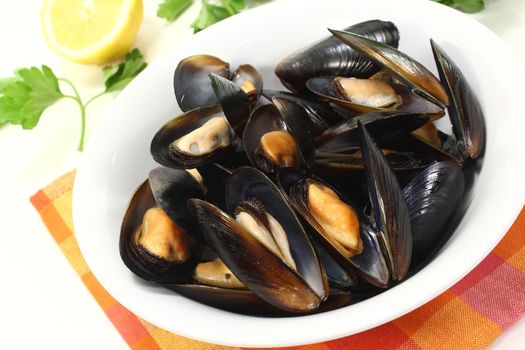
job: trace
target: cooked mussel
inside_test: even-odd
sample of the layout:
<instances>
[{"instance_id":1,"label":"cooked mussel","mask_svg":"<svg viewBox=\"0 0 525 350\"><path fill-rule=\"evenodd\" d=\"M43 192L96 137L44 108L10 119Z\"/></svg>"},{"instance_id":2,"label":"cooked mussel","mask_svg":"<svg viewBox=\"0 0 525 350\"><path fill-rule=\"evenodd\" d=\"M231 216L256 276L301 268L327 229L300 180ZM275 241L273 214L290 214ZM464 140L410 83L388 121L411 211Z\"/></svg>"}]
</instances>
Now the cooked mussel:
<instances>
[{"instance_id":1,"label":"cooked mussel","mask_svg":"<svg viewBox=\"0 0 525 350\"><path fill-rule=\"evenodd\" d=\"M195 264L200 248L192 219L185 206L186 200L190 198L202 198L203 195L199 184L191 174L185 171L165 168L156 168L150 172L149 179L140 186L132 198L122 223L120 238L120 254L127 267L137 275L147 280L162 283L170 283L182 280Z\"/></svg>"},{"instance_id":2,"label":"cooked mussel","mask_svg":"<svg viewBox=\"0 0 525 350\"><path fill-rule=\"evenodd\" d=\"M486 139L485 123L483 114L480 103L461 70L454 62L435 41L431 40L431 44L439 74L446 90L451 99L451 103L448 108L449 116L452 123L454 134L458 142L457 147L464 159L471 158L475 159L481 156L484 150Z\"/></svg>"},{"instance_id":3,"label":"cooked mussel","mask_svg":"<svg viewBox=\"0 0 525 350\"><path fill-rule=\"evenodd\" d=\"M214 73L228 79L229 75L229 64L214 56L208 55L193 55L181 60L177 66L174 75L174 85L175 95L180 108L184 112L197 108L208 106L216 105L218 102L210 83L208 76L209 73Z\"/></svg>"},{"instance_id":4,"label":"cooked mussel","mask_svg":"<svg viewBox=\"0 0 525 350\"><path fill-rule=\"evenodd\" d=\"M275 174L277 169L290 167L295 168L301 168L305 167L305 161L301 147L301 140L296 139L296 135L287 123L274 104L267 104L256 109L246 125L243 135L244 148L248 157L252 164L268 174ZM313 152L313 148L308 148L309 152ZM304 147L308 146L303 144Z\"/></svg>"},{"instance_id":5,"label":"cooked mussel","mask_svg":"<svg viewBox=\"0 0 525 350\"><path fill-rule=\"evenodd\" d=\"M381 67L388 70L392 75L410 87L416 89L418 93L439 105L449 105L449 99L445 90L437 78L426 68L420 63L397 49L380 42L358 35L349 31L342 31L329 29L330 32L339 39Z\"/></svg>"},{"instance_id":6,"label":"cooked mussel","mask_svg":"<svg viewBox=\"0 0 525 350\"><path fill-rule=\"evenodd\" d=\"M388 165L387 161L364 126L359 121L359 127L361 138L361 147L367 180L372 216L375 222L375 227L380 231L386 259L390 268L392 280L400 281L407 275L410 264L412 252L412 236L409 212L396 177Z\"/></svg>"},{"instance_id":7,"label":"cooked mussel","mask_svg":"<svg viewBox=\"0 0 525 350\"><path fill-rule=\"evenodd\" d=\"M374 78L361 79L353 77L346 78L342 77L317 77L310 79L307 84L308 89L319 97L345 108L361 113L377 111L397 111L427 114L434 120L440 118L444 115L444 110L435 104L415 93L412 89L401 84Z\"/></svg>"},{"instance_id":8,"label":"cooked mussel","mask_svg":"<svg viewBox=\"0 0 525 350\"><path fill-rule=\"evenodd\" d=\"M154 159L162 165L174 168L193 168L204 164L217 157L220 153L225 151L230 148L234 142L236 136L225 117L220 105L195 109L173 119L164 125L155 135L151 143L151 153Z\"/></svg>"},{"instance_id":9,"label":"cooked mussel","mask_svg":"<svg viewBox=\"0 0 525 350\"><path fill-rule=\"evenodd\" d=\"M320 76L367 77L379 70L370 60L353 49L345 45L333 36L319 41L312 45L295 52L279 62L275 69L275 73L286 87L292 91L301 92L307 92L305 84L311 78ZM399 40L399 33L394 23L377 20L373 20L356 24L345 29L346 30L392 46L397 48Z\"/></svg>"},{"instance_id":10,"label":"cooked mussel","mask_svg":"<svg viewBox=\"0 0 525 350\"><path fill-rule=\"evenodd\" d=\"M229 215L212 205L202 200L191 200L187 203L198 219L207 241L221 259L242 283L265 301L285 311L302 313L315 311L327 296L327 281L316 254L297 218L273 183L265 175L253 168L239 168L234 172L228 183L226 196Z\"/></svg>"},{"instance_id":11,"label":"cooked mussel","mask_svg":"<svg viewBox=\"0 0 525 350\"><path fill-rule=\"evenodd\" d=\"M288 196L289 200L296 210L308 223L319 240L333 256L337 260L346 268L355 272L364 280L376 286L384 288L389 284L389 271L378 239L379 233L375 231L369 219L343 195L319 178L290 169L282 169L279 173L279 185Z\"/></svg>"}]
</instances>

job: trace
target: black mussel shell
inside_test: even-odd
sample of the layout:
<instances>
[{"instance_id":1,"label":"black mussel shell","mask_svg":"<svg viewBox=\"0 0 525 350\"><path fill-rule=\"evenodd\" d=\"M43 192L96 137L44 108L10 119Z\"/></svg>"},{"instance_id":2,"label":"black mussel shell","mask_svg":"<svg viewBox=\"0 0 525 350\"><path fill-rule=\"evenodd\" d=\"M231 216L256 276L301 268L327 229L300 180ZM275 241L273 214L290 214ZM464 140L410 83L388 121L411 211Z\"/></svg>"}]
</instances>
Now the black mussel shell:
<instances>
[{"instance_id":1,"label":"black mussel shell","mask_svg":"<svg viewBox=\"0 0 525 350\"><path fill-rule=\"evenodd\" d=\"M298 92L307 92L305 84L311 78L318 76L342 76L367 77L379 70L370 60L353 49L343 44L336 38L332 36L321 40L292 54L280 61L275 69L275 73L288 89ZM395 25L391 22L372 20L349 26L346 30L384 43L397 48L399 41L399 32Z\"/></svg>"},{"instance_id":2,"label":"black mussel shell","mask_svg":"<svg viewBox=\"0 0 525 350\"><path fill-rule=\"evenodd\" d=\"M249 159L252 164L267 174L274 175L281 165L269 159L264 153L261 146L261 139L266 133L277 131L284 131L291 135L296 145L296 153L293 157L293 160L289 166L296 168L306 168L306 162L302 147L301 140L296 138L296 134L290 128L276 106L272 103L257 108L252 114L246 125L243 135L244 148ZM306 148L313 154L313 147Z\"/></svg>"},{"instance_id":3,"label":"black mussel shell","mask_svg":"<svg viewBox=\"0 0 525 350\"><path fill-rule=\"evenodd\" d=\"M230 216L211 204L202 200L190 199L187 204L197 219L207 241L221 259L242 283L262 299L280 309L296 313L308 313L317 309L323 300L315 293L301 276Z\"/></svg>"},{"instance_id":4,"label":"black mussel shell","mask_svg":"<svg viewBox=\"0 0 525 350\"><path fill-rule=\"evenodd\" d=\"M240 138L252 110L252 104L248 95L243 91L239 85L227 79L210 72L209 76L213 90L228 122L235 131Z\"/></svg>"},{"instance_id":5,"label":"black mussel shell","mask_svg":"<svg viewBox=\"0 0 525 350\"><path fill-rule=\"evenodd\" d=\"M313 177L292 169L281 169L278 178L279 185L295 209L304 219L310 226L316 237L326 248L334 258L338 261L346 268L354 272L362 279L373 285L383 288L388 286L390 275L386 261L382 253L382 249L378 237L379 233L375 229L368 218L344 196L334 188L318 178ZM343 201L351 206L357 214L360 222L360 237L363 244L362 252L351 257L348 257L348 253L345 248L327 234L317 222L313 215L309 211L306 201L306 183L313 180L333 190L339 197Z\"/></svg>"},{"instance_id":6,"label":"black mussel shell","mask_svg":"<svg viewBox=\"0 0 525 350\"><path fill-rule=\"evenodd\" d=\"M340 96L333 91L333 82L336 77L316 77L311 79L307 82L307 86L310 91L321 98L334 103L340 106L354 111L360 113L379 111L395 111L417 113L425 114L430 116L432 120L438 119L444 116L444 110L427 99L418 94L414 93L412 89L397 83L391 85L395 92L400 98L402 102L398 107L392 108L387 107L383 108L379 107L373 107L355 103Z\"/></svg>"},{"instance_id":7,"label":"black mussel shell","mask_svg":"<svg viewBox=\"0 0 525 350\"><path fill-rule=\"evenodd\" d=\"M205 164L212 161L231 149L236 141L236 136L234 131L230 128L229 134L230 144L224 147L220 147L209 153L201 155L190 155L179 152L171 146L174 141L197 129L213 118L219 117L224 119L224 114L220 106L205 107L192 110L181 115L167 122L155 135L151 143L150 151L155 161L165 166L173 168L194 168Z\"/></svg>"},{"instance_id":8,"label":"black mussel shell","mask_svg":"<svg viewBox=\"0 0 525 350\"><path fill-rule=\"evenodd\" d=\"M254 168L248 167L242 167L234 171L229 179L225 195L226 199L226 204L229 212L232 216L240 203L248 202L254 198L261 202L266 212L273 216L282 226L286 231L290 247L290 252L296 264L298 272L304 279L313 291L323 300L326 298L327 288L327 284L326 277L320 265L318 257L305 232L293 210L290 207L280 191L266 175Z\"/></svg>"},{"instance_id":9,"label":"black mussel shell","mask_svg":"<svg viewBox=\"0 0 525 350\"><path fill-rule=\"evenodd\" d=\"M359 127L362 143L361 147L368 185L372 217L383 241L385 256L391 271L391 279L399 281L404 279L410 266L412 251L412 238L410 218L408 208L395 175L390 168L386 159L371 137L364 125L359 122Z\"/></svg>"},{"instance_id":10,"label":"black mussel shell","mask_svg":"<svg viewBox=\"0 0 525 350\"><path fill-rule=\"evenodd\" d=\"M448 105L449 99L444 88L439 81L430 71L417 61L400 51L392 47L380 42L372 40L348 31L342 31L329 29L329 31L343 42L362 54L379 66L386 69L394 75L398 79L417 90L432 101L442 105Z\"/></svg>"},{"instance_id":11,"label":"black mussel shell","mask_svg":"<svg viewBox=\"0 0 525 350\"><path fill-rule=\"evenodd\" d=\"M201 244L193 236L196 232L194 224L188 215L186 209L182 208L189 196L202 197L199 186L189 173L182 170L176 170L159 168L152 171L151 180L145 182L137 189L130 202L122 223L119 241L119 248L121 257L124 263L133 273L146 280L161 283L174 283L186 279L192 268L196 265L201 248ZM149 209L157 206L161 207L184 233L190 256L184 263L171 263L133 244L133 234L142 222L145 212ZM156 181L162 178L170 184L160 186ZM160 202L156 202L155 197L159 198ZM180 192L175 191L177 188ZM174 174L171 172L179 172Z\"/></svg>"},{"instance_id":12,"label":"black mussel shell","mask_svg":"<svg viewBox=\"0 0 525 350\"><path fill-rule=\"evenodd\" d=\"M180 108L184 112L201 107L216 105L217 101L208 77L208 73L213 73L229 79L229 64L214 56L206 55L194 55L186 58L180 61L175 71L174 78L174 87L176 98Z\"/></svg>"},{"instance_id":13,"label":"black mussel shell","mask_svg":"<svg viewBox=\"0 0 525 350\"><path fill-rule=\"evenodd\" d=\"M231 79L232 82L240 86L243 90L249 97L251 102L254 103L257 101L263 89L263 79L261 75L256 68L251 65L247 64L243 64L238 67L233 73Z\"/></svg>"},{"instance_id":14,"label":"black mussel shell","mask_svg":"<svg viewBox=\"0 0 525 350\"><path fill-rule=\"evenodd\" d=\"M464 176L461 168L450 162L437 162L420 172L403 190L403 195L406 201L410 216L413 240L412 258L414 265L428 257L433 250L438 246L446 227L450 225L451 218L456 211L463 197L464 187Z\"/></svg>"},{"instance_id":15,"label":"black mussel shell","mask_svg":"<svg viewBox=\"0 0 525 350\"><path fill-rule=\"evenodd\" d=\"M440 78L451 100L448 110L453 129L454 134L458 142L457 146L463 158L471 158L476 159L482 155L485 147L486 139L486 134L485 123L482 109L480 103L465 77L459 68L437 43L431 40L431 44Z\"/></svg>"}]
</instances>

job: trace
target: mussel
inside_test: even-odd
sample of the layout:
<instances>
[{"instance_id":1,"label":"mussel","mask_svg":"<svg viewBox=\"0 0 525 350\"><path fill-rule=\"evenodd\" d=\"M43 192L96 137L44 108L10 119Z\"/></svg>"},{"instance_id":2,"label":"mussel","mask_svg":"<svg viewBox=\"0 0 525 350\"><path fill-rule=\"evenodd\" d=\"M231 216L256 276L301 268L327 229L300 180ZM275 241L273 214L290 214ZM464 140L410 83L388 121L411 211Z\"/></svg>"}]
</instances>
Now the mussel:
<instances>
[{"instance_id":1,"label":"mussel","mask_svg":"<svg viewBox=\"0 0 525 350\"><path fill-rule=\"evenodd\" d=\"M342 31L329 29L330 32L339 39L381 67L388 70L393 76L414 89L418 93L439 105L449 105L449 99L445 90L436 77L426 68L420 63L404 53L392 47L378 41L371 40L367 38L348 31Z\"/></svg>"},{"instance_id":2,"label":"mussel","mask_svg":"<svg viewBox=\"0 0 525 350\"><path fill-rule=\"evenodd\" d=\"M216 158L221 154L232 148L236 139L236 135L227 120L220 106L214 106L196 109L188 112L171 120L167 123L157 132L152 141L151 146L151 153L154 159L162 165L174 168L193 168L204 164Z\"/></svg>"},{"instance_id":3,"label":"mussel","mask_svg":"<svg viewBox=\"0 0 525 350\"><path fill-rule=\"evenodd\" d=\"M207 241L222 260L243 284L265 301L285 311L302 313L315 311L327 296L327 280L317 256L297 218L271 180L255 169L250 167L237 169L229 180L226 196L229 215L207 202L200 200L191 200L187 203L196 216Z\"/></svg>"},{"instance_id":4,"label":"mussel","mask_svg":"<svg viewBox=\"0 0 525 350\"><path fill-rule=\"evenodd\" d=\"M306 83L309 79L320 76L367 77L379 70L370 60L332 36L317 42L290 55L279 62L275 69L275 73L286 87L292 91L299 92L307 92ZM394 47L398 47L399 35L397 27L391 22L373 20L356 24L347 28L347 31L373 39Z\"/></svg>"},{"instance_id":5,"label":"mussel","mask_svg":"<svg viewBox=\"0 0 525 350\"><path fill-rule=\"evenodd\" d=\"M461 170L454 162L436 162L420 172L408 185L403 188L403 195L406 201L410 216L413 239L413 252L412 257L414 266L425 259L440 246L440 241L446 238L445 229L452 224L451 218L456 211L463 197L464 187L464 176Z\"/></svg>"},{"instance_id":6,"label":"mussel","mask_svg":"<svg viewBox=\"0 0 525 350\"><path fill-rule=\"evenodd\" d=\"M342 77L316 77L311 79L307 83L308 89L313 93L326 100L334 103L342 107L361 113L377 111L395 111L427 114L434 120L440 118L444 115L444 110L439 106L422 97L410 88L404 85L372 77L365 79L361 79L353 77L346 78Z\"/></svg>"},{"instance_id":7,"label":"mussel","mask_svg":"<svg viewBox=\"0 0 525 350\"><path fill-rule=\"evenodd\" d=\"M483 155L486 139L485 123L481 106L474 92L460 69L435 41L431 40L431 44L440 77L448 94L451 98L451 103L448 110L454 133L458 142L457 147L463 159L471 158L476 159Z\"/></svg>"},{"instance_id":8,"label":"mussel","mask_svg":"<svg viewBox=\"0 0 525 350\"><path fill-rule=\"evenodd\" d=\"M201 107L216 105L218 102L210 83L208 76L209 73L214 73L229 79L229 64L214 56L208 55L194 55L181 60L177 66L174 75L174 89L176 98L180 108L184 112Z\"/></svg>"},{"instance_id":9,"label":"mussel","mask_svg":"<svg viewBox=\"0 0 525 350\"><path fill-rule=\"evenodd\" d=\"M252 104L247 94L236 84L211 72L207 77L211 84L212 91L217 98L219 105L198 108L187 112L166 123L155 135L151 143L151 154L156 161L165 166L176 168L194 168L208 163L228 151L234 150L236 145L240 144L239 139L242 135L245 124L251 112Z\"/></svg>"},{"instance_id":10,"label":"mussel","mask_svg":"<svg viewBox=\"0 0 525 350\"><path fill-rule=\"evenodd\" d=\"M274 104L267 104L256 109L251 116L245 128L243 136L244 148L248 157L253 165L257 167L267 174L274 175L279 168L304 168L308 158L313 157L313 145L310 140L292 119L300 116L290 114L285 117ZM291 128L295 125L295 129Z\"/></svg>"},{"instance_id":11,"label":"mussel","mask_svg":"<svg viewBox=\"0 0 525 350\"><path fill-rule=\"evenodd\" d=\"M149 179L140 186L132 198L122 224L120 238L120 254L127 267L142 278L159 283L169 283L180 281L191 269L196 263L201 246L198 242L198 236L185 206L187 198L203 198L200 185L191 174L185 171L165 168L156 168L150 172Z\"/></svg>"}]
</instances>

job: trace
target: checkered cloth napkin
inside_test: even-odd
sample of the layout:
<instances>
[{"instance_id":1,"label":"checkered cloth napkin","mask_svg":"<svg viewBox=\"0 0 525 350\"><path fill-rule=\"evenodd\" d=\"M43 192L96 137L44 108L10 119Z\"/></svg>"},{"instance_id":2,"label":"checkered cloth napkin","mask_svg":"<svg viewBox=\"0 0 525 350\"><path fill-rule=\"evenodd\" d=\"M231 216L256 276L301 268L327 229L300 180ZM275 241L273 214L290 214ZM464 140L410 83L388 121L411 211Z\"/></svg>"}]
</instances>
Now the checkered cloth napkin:
<instances>
[{"instance_id":1,"label":"checkered cloth napkin","mask_svg":"<svg viewBox=\"0 0 525 350\"><path fill-rule=\"evenodd\" d=\"M292 348L298 350L401 349L405 350L420 349L482 349L486 347L525 314L525 209L521 214L505 237L480 265L459 282L439 296L421 307L406 315L386 324L362 333L332 341ZM169 332L144 321L118 303L95 278L81 255L73 230L71 206L72 190L74 171L58 179L31 197L31 201L67 259L117 330L132 349L172 349L185 350L238 349L199 342Z\"/></svg>"}]
</instances>

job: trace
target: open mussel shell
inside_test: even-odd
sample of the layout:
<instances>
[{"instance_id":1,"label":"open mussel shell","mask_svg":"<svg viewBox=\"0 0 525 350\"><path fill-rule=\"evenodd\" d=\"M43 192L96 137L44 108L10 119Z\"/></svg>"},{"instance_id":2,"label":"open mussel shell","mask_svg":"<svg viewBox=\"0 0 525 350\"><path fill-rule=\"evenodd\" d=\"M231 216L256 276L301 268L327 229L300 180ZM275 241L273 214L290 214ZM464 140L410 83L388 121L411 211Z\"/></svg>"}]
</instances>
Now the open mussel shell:
<instances>
[{"instance_id":1,"label":"open mussel shell","mask_svg":"<svg viewBox=\"0 0 525 350\"><path fill-rule=\"evenodd\" d=\"M367 77L379 70L370 60L353 49L347 46L333 36L321 40L288 56L278 63L275 69L275 73L286 87L292 91L301 92L307 92L305 84L311 78L318 76L344 76ZM397 48L399 40L399 32L395 25L391 22L372 20L349 26L346 30L384 43Z\"/></svg>"},{"instance_id":2,"label":"open mussel shell","mask_svg":"<svg viewBox=\"0 0 525 350\"><path fill-rule=\"evenodd\" d=\"M199 241L195 237L196 231L193 221L184 206L189 197L202 197L200 186L187 171L162 168L156 168L150 174L150 178L139 187L133 196L124 217L121 227L119 242L120 255L124 263L133 273L146 280L161 283L174 283L186 279L191 270L196 264L201 248ZM150 251L143 246L137 244L136 235L142 224L146 213L149 209L159 207L169 216L180 236L176 237L177 241L173 249L184 250L183 254L187 257L185 261L170 261Z\"/></svg>"},{"instance_id":3,"label":"open mussel shell","mask_svg":"<svg viewBox=\"0 0 525 350\"><path fill-rule=\"evenodd\" d=\"M175 168L194 168L205 164L212 161L228 150L232 148L236 141L236 135L225 117L221 108L218 104L217 106L205 107L192 110L181 115L167 122L155 135L151 142L150 151L155 161L165 166ZM200 127L202 132L195 134ZM184 144L180 140L185 140Z\"/></svg>"},{"instance_id":4,"label":"open mussel shell","mask_svg":"<svg viewBox=\"0 0 525 350\"><path fill-rule=\"evenodd\" d=\"M238 67L232 74L231 81L241 87L241 88L246 94L249 98L252 103L255 103L258 99L263 89L263 79L261 75L256 68L251 65L247 64L243 64Z\"/></svg>"},{"instance_id":5,"label":"open mussel shell","mask_svg":"<svg viewBox=\"0 0 525 350\"><path fill-rule=\"evenodd\" d=\"M372 217L374 218L376 228L381 234L383 249L391 271L391 279L399 281L405 278L410 266L412 251L412 235L409 211L396 177L382 153L375 143L364 125L359 122L359 127L361 138L361 149L366 173Z\"/></svg>"},{"instance_id":6,"label":"open mussel shell","mask_svg":"<svg viewBox=\"0 0 525 350\"><path fill-rule=\"evenodd\" d=\"M244 148L251 163L265 173L272 175L276 173L279 168L287 167L296 168L306 168L306 160L303 151L306 150L313 157L313 145L308 142L306 138L297 138L301 133L297 134L292 130L275 105L272 103L257 108L252 114L246 125L243 135Z\"/></svg>"},{"instance_id":7,"label":"open mussel shell","mask_svg":"<svg viewBox=\"0 0 525 350\"><path fill-rule=\"evenodd\" d=\"M485 121L480 103L465 77L459 68L437 43L431 40L431 44L439 75L444 86L451 99L451 102L448 108L449 116L453 127L453 131L458 143L458 148L464 159L469 158L475 159L481 156L485 148L486 136Z\"/></svg>"},{"instance_id":8,"label":"open mussel shell","mask_svg":"<svg viewBox=\"0 0 525 350\"><path fill-rule=\"evenodd\" d=\"M362 54L379 66L388 70L395 77L409 86L417 90L418 92L432 101L442 105L449 105L449 99L447 93L437 78L426 68L423 65L399 50L380 42L358 35L349 31L342 31L329 29L330 32L343 42Z\"/></svg>"},{"instance_id":9,"label":"open mussel shell","mask_svg":"<svg viewBox=\"0 0 525 350\"><path fill-rule=\"evenodd\" d=\"M380 243L380 233L376 232L370 220L344 196L335 189L320 179L313 177L292 169L281 169L278 176L279 186L287 195L290 202L312 228L317 239L325 246L327 251L346 268L354 272L361 278L371 284L378 287L385 288L389 284L390 275L386 261L382 253L382 247ZM338 241L331 236L323 227L311 211L308 204L308 185L313 182L319 184L334 191L341 201L352 208L358 219L359 223L359 238L361 242L359 250L354 252L353 254ZM334 270L329 273L334 277ZM335 279L341 281L341 277ZM347 283L353 283L348 280Z\"/></svg>"},{"instance_id":10,"label":"open mussel shell","mask_svg":"<svg viewBox=\"0 0 525 350\"><path fill-rule=\"evenodd\" d=\"M298 272L316 294L323 300L326 298L327 288L327 282L325 274L320 264L316 253L297 217L280 191L268 177L261 172L254 168L248 167L242 167L234 171L228 182L226 194L226 204L229 212L233 215L237 207L242 203L250 202L254 198L260 201L267 213L275 218L285 231L289 245L290 253L295 263Z\"/></svg>"},{"instance_id":11,"label":"open mussel shell","mask_svg":"<svg viewBox=\"0 0 525 350\"><path fill-rule=\"evenodd\" d=\"M229 75L229 64L214 56L208 55L192 55L180 61L175 71L173 84L177 101L181 110L185 112L197 108L206 106L217 105L217 100L210 83L208 76L209 73L214 73L228 79Z\"/></svg>"},{"instance_id":12,"label":"open mussel shell","mask_svg":"<svg viewBox=\"0 0 525 350\"><path fill-rule=\"evenodd\" d=\"M213 90L228 122L235 131L240 138L252 110L252 103L249 97L243 89L237 84L214 73L210 73L209 76Z\"/></svg>"},{"instance_id":13,"label":"open mussel shell","mask_svg":"<svg viewBox=\"0 0 525 350\"><path fill-rule=\"evenodd\" d=\"M227 214L206 201L191 199L188 204L198 220L207 242L239 280L262 299L280 309L291 312L300 313L312 312L317 309L326 295L320 296L312 289L301 275L293 269L244 227ZM313 257L298 257L306 260ZM320 280L318 284L324 284ZM320 271L319 267L315 270Z\"/></svg>"},{"instance_id":14,"label":"open mussel shell","mask_svg":"<svg viewBox=\"0 0 525 350\"><path fill-rule=\"evenodd\" d=\"M412 89L400 84L392 84L393 91L399 100L401 101L399 106L387 107L375 107L368 105L356 103L347 99L335 92L334 85L334 81L335 77L328 77L316 77L307 81L307 86L310 91L321 98L338 105L360 113L379 111L396 111L418 113L426 114L430 116L432 120L441 118L444 114L444 110L437 105L422 97L418 94L414 93Z\"/></svg>"},{"instance_id":15,"label":"open mussel shell","mask_svg":"<svg viewBox=\"0 0 525 350\"><path fill-rule=\"evenodd\" d=\"M319 136L315 140L317 153L338 153L356 150L360 148L360 139L358 129L358 123L361 122L377 140L381 144L397 139L401 136L406 135L424 125L429 120L430 116L426 114L394 111L389 111L385 112L371 112L363 114L351 119L346 120L326 130Z\"/></svg>"},{"instance_id":16,"label":"open mussel shell","mask_svg":"<svg viewBox=\"0 0 525 350\"><path fill-rule=\"evenodd\" d=\"M410 216L413 240L412 259L414 265L428 257L438 244L445 228L450 224L450 219L456 211L463 197L464 187L464 176L462 170L452 162L437 162L420 172L403 190L403 195L406 201Z\"/></svg>"}]
</instances>

